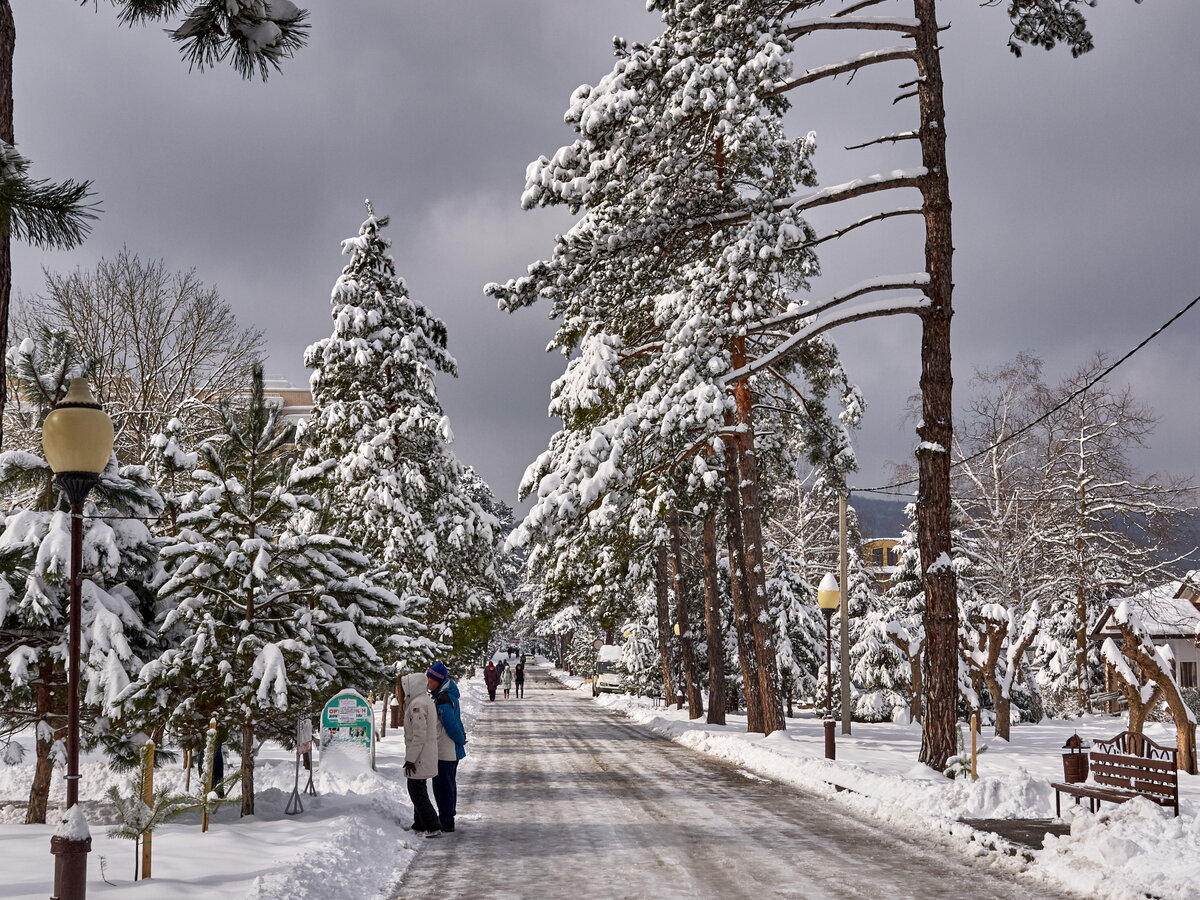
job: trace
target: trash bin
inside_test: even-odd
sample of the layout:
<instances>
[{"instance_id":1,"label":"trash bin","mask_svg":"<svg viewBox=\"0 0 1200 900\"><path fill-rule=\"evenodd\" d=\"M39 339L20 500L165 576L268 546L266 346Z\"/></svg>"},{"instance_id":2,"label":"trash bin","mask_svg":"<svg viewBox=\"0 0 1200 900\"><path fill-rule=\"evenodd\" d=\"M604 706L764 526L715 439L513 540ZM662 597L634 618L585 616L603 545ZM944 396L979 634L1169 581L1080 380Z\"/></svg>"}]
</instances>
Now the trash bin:
<instances>
[{"instance_id":1,"label":"trash bin","mask_svg":"<svg viewBox=\"0 0 1200 900\"><path fill-rule=\"evenodd\" d=\"M393 697L390 707L390 727L395 728L400 728L402 724L401 721L401 706Z\"/></svg>"},{"instance_id":2,"label":"trash bin","mask_svg":"<svg viewBox=\"0 0 1200 900\"><path fill-rule=\"evenodd\" d=\"M1075 733L1064 745L1063 749L1069 751L1062 754L1064 767L1064 783L1078 783L1087 781L1089 773L1089 756L1086 748L1091 746Z\"/></svg>"}]
</instances>

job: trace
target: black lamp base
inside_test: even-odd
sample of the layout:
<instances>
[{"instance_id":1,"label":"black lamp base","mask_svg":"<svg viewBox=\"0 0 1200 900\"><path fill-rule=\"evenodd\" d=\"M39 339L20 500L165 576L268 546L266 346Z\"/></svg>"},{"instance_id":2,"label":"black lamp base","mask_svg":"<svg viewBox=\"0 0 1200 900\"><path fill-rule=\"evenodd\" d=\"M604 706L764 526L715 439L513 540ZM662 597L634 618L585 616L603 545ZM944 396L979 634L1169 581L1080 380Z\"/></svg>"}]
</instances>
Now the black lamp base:
<instances>
[{"instance_id":1,"label":"black lamp base","mask_svg":"<svg viewBox=\"0 0 1200 900\"><path fill-rule=\"evenodd\" d=\"M99 479L99 474L92 472L61 472L56 475L59 487L63 491L72 507L80 506L83 502L91 488L95 486Z\"/></svg>"}]
</instances>

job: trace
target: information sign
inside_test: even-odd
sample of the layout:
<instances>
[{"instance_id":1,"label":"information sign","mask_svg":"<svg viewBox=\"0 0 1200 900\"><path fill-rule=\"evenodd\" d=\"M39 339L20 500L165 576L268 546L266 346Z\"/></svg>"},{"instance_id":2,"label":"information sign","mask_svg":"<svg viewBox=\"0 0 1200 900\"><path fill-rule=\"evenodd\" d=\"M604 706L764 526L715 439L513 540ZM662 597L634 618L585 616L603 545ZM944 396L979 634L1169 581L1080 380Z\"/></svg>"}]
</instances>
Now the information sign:
<instances>
[{"instance_id":1,"label":"information sign","mask_svg":"<svg viewBox=\"0 0 1200 900\"><path fill-rule=\"evenodd\" d=\"M324 754L328 749L345 750L360 746L366 749L373 759L374 743L374 721L373 712L366 698L355 691L346 690L338 693L325 704L321 718L321 749Z\"/></svg>"}]
</instances>

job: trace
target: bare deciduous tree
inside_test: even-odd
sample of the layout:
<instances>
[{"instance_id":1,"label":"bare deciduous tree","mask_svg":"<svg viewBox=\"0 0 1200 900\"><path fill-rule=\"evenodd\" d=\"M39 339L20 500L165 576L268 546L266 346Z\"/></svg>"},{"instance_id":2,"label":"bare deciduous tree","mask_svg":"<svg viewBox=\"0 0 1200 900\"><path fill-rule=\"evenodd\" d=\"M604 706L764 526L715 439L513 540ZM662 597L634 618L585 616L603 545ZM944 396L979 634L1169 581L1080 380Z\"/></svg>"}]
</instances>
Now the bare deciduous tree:
<instances>
[{"instance_id":1,"label":"bare deciduous tree","mask_svg":"<svg viewBox=\"0 0 1200 900\"><path fill-rule=\"evenodd\" d=\"M259 329L243 327L215 287L206 286L193 271L169 272L163 260L145 261L124 247L114 259L101 259L94 269L61 274L45 270L45 294L23 301L15 324L19 334L34 334L40 328L66 331L77 340L80 354L93 365L92 375L97 394L115 423L117 456L126 462L144 462L149 456L150 440L174 418L181 419L192 439L204 439L220 424L215 401L242 389L251 366L260 359L263 335Z\"/></svg>"}]
</instances>

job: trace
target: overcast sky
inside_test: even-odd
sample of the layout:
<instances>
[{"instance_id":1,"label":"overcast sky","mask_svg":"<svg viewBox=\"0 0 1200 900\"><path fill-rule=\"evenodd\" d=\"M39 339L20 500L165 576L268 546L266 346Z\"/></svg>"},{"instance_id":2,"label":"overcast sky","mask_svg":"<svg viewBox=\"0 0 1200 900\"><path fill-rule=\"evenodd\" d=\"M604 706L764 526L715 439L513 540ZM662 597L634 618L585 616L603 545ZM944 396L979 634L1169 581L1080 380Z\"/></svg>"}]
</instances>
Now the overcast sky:
<instances>
[{"instance_id":1,"label":"overcast sky","mask_svg":"<svg viewBox=\"0 0 1200 900\"><path fill-rule=\"evenodd\" d=\"M43 271L88 267L123 246L216 285L243 321L266 330L270 372L307 384L302 350L331 331L328 297L341 268L340 240L357 234L367 197L392 220L393 255L413 294L447 322L460 376L439 384L461 459L477 468L501 498L516 505L517 482L556 426L546 415L549 382L563 370L560 358L542 352L553 330L544 307L503 315L480 290L551 253L553 235L571 226L565 212L519 210L525 167L573 139L561 118L575 86L597 82L611 67L611 36L651 39L660 25L639 0L310 0L310 44L266 83L242 81L231 68L191 74L160 27L120 29L111 7L68 0L13 0L17 31L15 124L18 147L32 160L34 177L91 179L104 209L88 243L66 254L14 245L14 291L40 292ZM1120 357L1200 292L1200 106L1199 3L1106 1L1089 13L1098 49L1076 61L1064 50L1010 56L1003 9L950 0L941 4L948 133L956 250L953 347L957 397L965 398L971 373L1028 351L1043 357L1050 380L1076 368L1099 349ZM896 63L793 94L792 131L818 134L817 170L824 185L914 164L914 147L847 152L842 147L916 125L914 101L891 102L912 66ZM902 417L904 399L916 389L919 332L914 319L875 319L832 333L870 406L857 443L863 469L851 482L865 488L887 480L889 461L908 461L916 439ZM1200 309L1195 309L1113 375L1162 416L1152 447L1137 459L1145 472L1196 473L1200 438ZM920 234L909 225L883 226L822 252L823 277L812 285L815 299L868 277L921 270ZM805 69L898 41L868 35L799 45L796 64ZM850 210L812 218L819 231L850 221Z\"/></svg>"}]
</instances>

